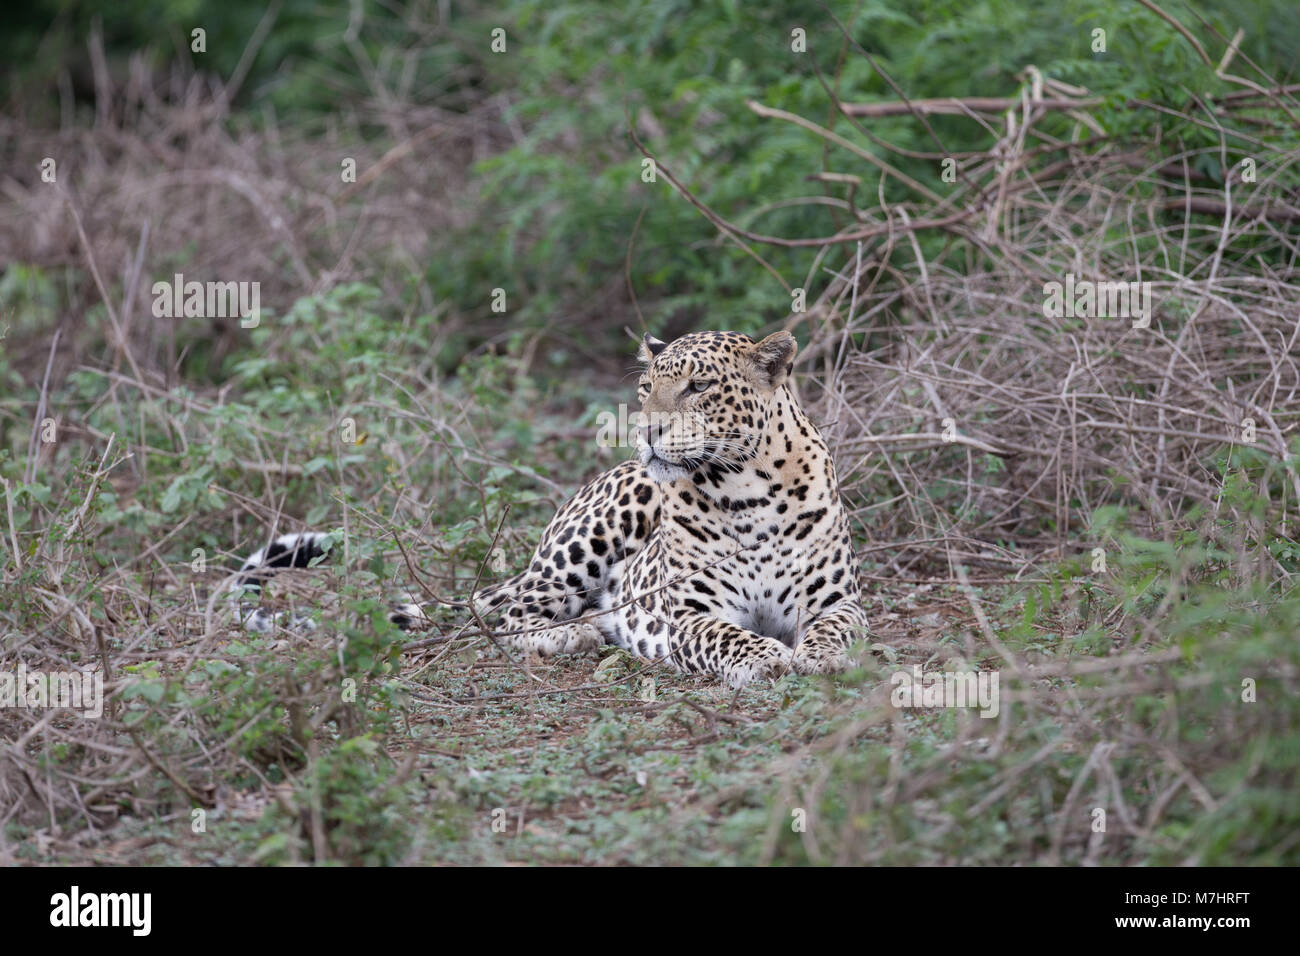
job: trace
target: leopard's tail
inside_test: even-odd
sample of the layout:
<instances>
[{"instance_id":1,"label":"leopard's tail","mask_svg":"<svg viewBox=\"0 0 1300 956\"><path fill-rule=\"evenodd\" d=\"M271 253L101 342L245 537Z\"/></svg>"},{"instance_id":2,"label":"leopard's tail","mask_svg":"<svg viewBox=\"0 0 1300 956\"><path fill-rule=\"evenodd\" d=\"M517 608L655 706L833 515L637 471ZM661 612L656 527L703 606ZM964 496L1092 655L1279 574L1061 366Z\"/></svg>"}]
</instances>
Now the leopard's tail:
<instances>
[{"instance_id":1,"label":"leopard's tail","mask_svg":"<svg viewBox=\"0 0 1300 956\"><path fill-rule=\"evenodd\" d=\"M309 615L300 613L288 617L282 612L275 612L257 604L262 595L263 585L280 570L288 568L305 568L328 553L333 539L327 534L316 531L281 535L265 547L250 554L240 566L239 575L231 589L237 596L240 620L248 630L258 633L266 633L279 626L300 630L314 629L314 623ZM390 604L389 620L402 629L407 630L429 623L422 604L411 595L404 594Z\"/></svg>"}]
</instances>

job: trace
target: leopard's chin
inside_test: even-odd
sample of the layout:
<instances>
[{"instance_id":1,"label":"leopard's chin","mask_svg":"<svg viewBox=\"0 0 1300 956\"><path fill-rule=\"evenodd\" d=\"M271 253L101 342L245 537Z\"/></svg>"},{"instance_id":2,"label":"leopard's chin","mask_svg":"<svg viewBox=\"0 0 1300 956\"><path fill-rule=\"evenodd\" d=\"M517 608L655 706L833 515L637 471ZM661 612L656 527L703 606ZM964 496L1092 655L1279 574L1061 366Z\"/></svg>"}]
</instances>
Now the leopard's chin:
<instances>
[{"instance_id":1,"label":"leopard's chin","mask_svg":"<svg viewBox=\"0 0 1300 956\"><path fill-rule=\"evenodd\" d=\"M660 484L668 484L691 475L691 469L682 464L671 462L655 454L653 450L644 446L639 453L639 458L649 478Z\"/></svg>"}]
</instances>

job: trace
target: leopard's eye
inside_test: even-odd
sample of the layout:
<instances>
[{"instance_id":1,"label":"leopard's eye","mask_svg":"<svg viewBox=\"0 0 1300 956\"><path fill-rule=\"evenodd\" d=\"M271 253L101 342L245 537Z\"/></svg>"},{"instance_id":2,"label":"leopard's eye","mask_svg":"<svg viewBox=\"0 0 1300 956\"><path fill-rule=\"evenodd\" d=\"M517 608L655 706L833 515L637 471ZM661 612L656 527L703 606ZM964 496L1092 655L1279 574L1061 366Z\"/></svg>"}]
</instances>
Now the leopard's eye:
<instances>
[{"instance_id":1,"label":"leopard's eye","mask_svg":"<svg viewBox=\"0 0 1300 956\"><path fill-rule=\"evenodd\" d=\"M648 391L650 388L650 383L648 379L641 379L638 383L637 387L639 391Z\"/></svg>"},{"instance_id":2,"label":"leopard's eye","mask_svg":"<svg viewBox=\"0 0 1300 956\"><path fill-rule=\"evenodd\" d=\"M716 383L711 380L694 380L689 384L688 389L689 393L697 394L706 391Z\"/></svg>"}]
</instances>

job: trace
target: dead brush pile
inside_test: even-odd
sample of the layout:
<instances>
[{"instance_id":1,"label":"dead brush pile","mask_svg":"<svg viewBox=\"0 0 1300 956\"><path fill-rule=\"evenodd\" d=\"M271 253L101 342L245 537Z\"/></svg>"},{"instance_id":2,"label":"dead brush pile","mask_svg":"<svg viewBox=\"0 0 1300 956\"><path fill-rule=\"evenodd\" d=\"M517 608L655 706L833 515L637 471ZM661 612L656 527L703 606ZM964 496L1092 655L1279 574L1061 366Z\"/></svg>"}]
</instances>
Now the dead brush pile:
<instances>
[{"instance_id":1,"label":"dead brush pile","mask_svg":"<svg viewBox=\"0 0 1300 956\"><path fill-rule=\"evenodd\" d=\"M1136 530L1160 536L1194 513L1224 507L1222 458L1235 448L1285 474L1283 481L1259 485L1278 521L1300 497L1294 434L1300 422L1300 276L1295 267L1300 229L1294 90L1246 91L1206 103L1192 117L1219 130L1219 145L1194 148L1111 141L1091 114L1096 99L1035 76L997 118L985 100L837 105L856 124L875 113L962 111L1002 133L984 154L961 158L950 194L897 207L856 211L856 223L824 241L819 265L834 277L804 317L813 339L801 360L821 383L820 400L843 475L859 497L859 530L892 557L883 573L907 576L959 561L1000 575L1066 556L1085 542L1099 507L1130 508ZM1038 131L1045 118L1062 110L1076 119L1075 138L1065 141ZM887 178L908 181L906 156L877 162ZM808 120L753 104L755 112L831 134ZM857 174L847 170L850 205ZM736 230L743 242L765 239Z\"/></svg>"}]
</instances>

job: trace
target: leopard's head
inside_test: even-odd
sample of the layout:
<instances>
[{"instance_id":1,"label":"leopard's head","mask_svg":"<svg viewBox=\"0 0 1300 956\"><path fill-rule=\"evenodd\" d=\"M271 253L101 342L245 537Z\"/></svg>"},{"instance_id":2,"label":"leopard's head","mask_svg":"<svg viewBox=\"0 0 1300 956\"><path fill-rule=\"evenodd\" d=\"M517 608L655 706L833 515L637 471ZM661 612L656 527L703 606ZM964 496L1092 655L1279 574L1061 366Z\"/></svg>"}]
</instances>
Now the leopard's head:
<instances>
[{"instance_id":1,"label":"leopard's head","mask_svg":"<svg viewBox=\"0 0 1300 956\"><path fill-rule=\"evenodd\" d=\"M773 400L791 373L797 345L791 333L782 330L758 342L738 332L698 332L681 337L670 344L645 335L637 356L646 365L637 387L642 407L637 429L638 456L652 480L664 483L687 477L710 465L738 471L755 456L767 426Z\"/></svg>"}]
</instances>

